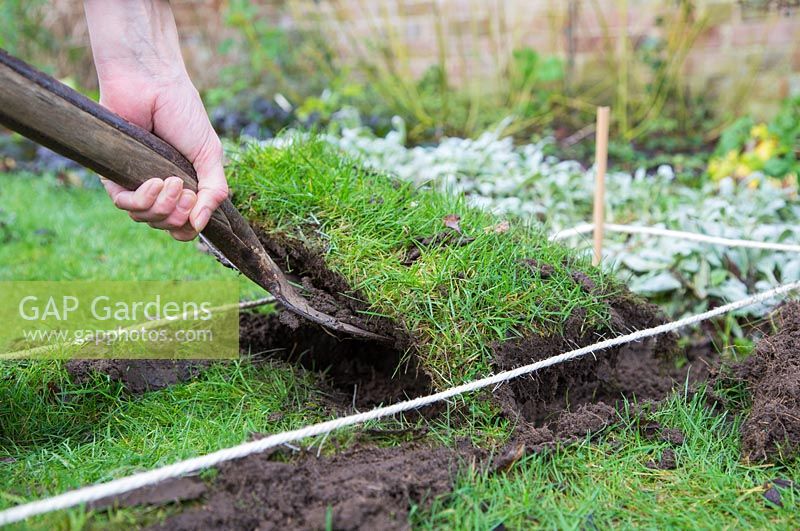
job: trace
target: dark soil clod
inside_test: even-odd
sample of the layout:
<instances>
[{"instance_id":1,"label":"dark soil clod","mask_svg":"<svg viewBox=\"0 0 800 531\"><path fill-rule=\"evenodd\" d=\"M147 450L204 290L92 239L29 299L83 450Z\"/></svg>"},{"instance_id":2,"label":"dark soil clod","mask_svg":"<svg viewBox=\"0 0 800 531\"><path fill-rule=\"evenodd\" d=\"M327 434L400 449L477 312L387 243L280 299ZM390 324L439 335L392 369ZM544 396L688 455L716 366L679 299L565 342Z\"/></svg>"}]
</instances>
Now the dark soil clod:
<instances>
[{"instance_id":1,"label":"dark soil clod","mask_svg":"<svg viewBox=\"0 0 800 531\"><path fill-rule=\"evenodd\" d=\"M788 488L793 489L798 488L798 485L793 481L781 478L774 478L771 482L778 487L783 488Z\"/></svg>"},{"instance_id":2,"label":"dark soil clod","mask_svg":"<svg viewBox=\"0 0 800 531\"><path fill-rule=\"evenodd\" d=\"M664 429L661 434L661 440L675 446L679 446L683 445L685 441L685 437L683 433L678 429Z\"/></svg>"},{"instance_id":3,"label":"dark soil clod","mask_svg":"<svg viewBox=\"0 0 800 531\"><path fill-rule=\"evenodd\" d=\"M136 394L158 390L193 378L209 363L204 361L185 360L89 360L76 359L66 362L66 368L72 379L79 383L88 381L92 376L92 372L106 375L111 381L123 384L127 393Z\"/></svg>"},{"instance_id":4,"label":"dark soil clod","mask_svg":"<svg viewBox=\"0 0 800 531\"><path fill-rule=\"evenodd\" d=\"M207 493L207 486L202 480L196 477L180 477L166 480L154 485L141 488L118 497L105 498L89 504L89 509L100 510L110 507L131 507L141 505L159 506L174 503L180 503L199 499Z\"/></svg>"},{"instance_id":5,"label":"dark soil clod","mask_svg":"<svg viewBox=\"0 0 800 531\"><path fill-rule=\"evenodd\" d=\"M685 436L681 430L674 428L665 428L657 422L648 422L640 426L640 432L647 440L652 441L659 440L659 441L668 443L674 446L680 446L684 444L685 440Z\"/></svg>"},{"instance_id":6,"label":"dark soil clod","mask_svg":"<svg viewBox=\"0 0 800 531\"><path fill-rule=\"evenodd\" d=\"M572 279L586 292L590 294L594 293L597 288L597 284L584 273L580 271L573 271L571 274Z\"/></svg>"},{"instance_id":7,"label":"dark soil clod","mask_svg":"<svg viewBox=\"0 0 800 531\"><path fill-rule=\"evenodd\" d=\"M505 414L514 418L519 417L539 427L547 425L564 411L575 410L582 405L601 403L615 405L624 398L630 398L659 400L666 396L676 383L687 376L667 362L674 349L674 337L663 336L656 339L604 351L543 370L529 376L515 379L504 386L495 394ZM601 331L583 329L584 321L579 312L569 318L561 336L531 336L494 345L493 364L498 371L511 369L593 343L603 335ZM612 327L617 334L632 329L642 329L661 324L662 318L657 307L620 297L611 301Z\"/></svg>"},{"instance_id":8,"label":"dark soil clod","mask_svg":"<svg viewBox=\"0 0 800 531\"><path fill-rule=\"evenodd\" d=\"M534 274L538 273L541 279L545 280L550 278L555 272L555 268L551 264L543 263L533 258L528 258L521 261L527 266Z\"/></svg>"},{"instance_id":9,"label":"dark soil clod","mask_svg":"<svg viewBox=\"0 0 800 531\"><path fill-rule=\"evenodd\" d=\"M751 460L790 459L800 452L800 303L794 302L784 306L777 315L778 333L761 340L753 354L743 362L733 368L734 375L745 382L752 395L752 408L741 429L742 449L743 456Z\"/></svg>"},{"instance_id":10,"label":"dark soil clod","mask_svg":"<svg viewBox=\"0 0 800 531\"><path fill-rule=\"evenodd\" d=\"M647 468L659 470L673 470L677 468L677 462L674 450L668 448L663 450L658 463L651 460L646 463Z\"/></svg>"},{"instance_id":11,"label":"dark soil clod","mask_svg":"<svg viewBox=\"0 0 800 531\"><path fill-rule=\"evenodd\" d=\"M579 407L575 412L564 411L552 422L546 425L538 427L526 421L518 425L514 438L503 448L495 459L492 468L497 471L503 471L508 469L517 461L529 453L536 453L553 448L560 444L567 444L579 441L590 435L596 435L609 426L618 418L616 410L602 402L594 404L586 404Z\"/></svg>"}]
</instances>

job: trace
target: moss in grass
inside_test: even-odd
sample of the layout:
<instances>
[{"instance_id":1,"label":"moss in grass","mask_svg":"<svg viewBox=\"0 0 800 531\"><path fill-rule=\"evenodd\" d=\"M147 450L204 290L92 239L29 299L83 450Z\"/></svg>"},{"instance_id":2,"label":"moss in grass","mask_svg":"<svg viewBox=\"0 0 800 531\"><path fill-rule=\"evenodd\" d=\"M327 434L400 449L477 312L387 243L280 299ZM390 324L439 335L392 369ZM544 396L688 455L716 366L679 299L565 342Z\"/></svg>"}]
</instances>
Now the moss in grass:
<instances>
[{"instance_id":1,"label":"moss in grass","mask_svg":"<svg viewBox=\"0 0 800 531\"><path fill-rule=\"evenodd\" d=\"M298 275L311 277L317 283L335 277L334 290L347 291L346 296L364 301L361 314L389 319L406 333L435 385L450 385L490 372L493 346L513 338L561 336L568 322L575 329L575 317L580 317L575 337L607 329L612 320L608 302L622 291L609 277L565 247L549 241L541 229L517 219L504 220L467 204L462 197L412 185L363 167L319 139L290 139L281 147L251 145L236 155L230 176L236 206L275 245L271 246ZM322 258L326 272L314 271L313 257Z\"/></svg>"}]
</instances>

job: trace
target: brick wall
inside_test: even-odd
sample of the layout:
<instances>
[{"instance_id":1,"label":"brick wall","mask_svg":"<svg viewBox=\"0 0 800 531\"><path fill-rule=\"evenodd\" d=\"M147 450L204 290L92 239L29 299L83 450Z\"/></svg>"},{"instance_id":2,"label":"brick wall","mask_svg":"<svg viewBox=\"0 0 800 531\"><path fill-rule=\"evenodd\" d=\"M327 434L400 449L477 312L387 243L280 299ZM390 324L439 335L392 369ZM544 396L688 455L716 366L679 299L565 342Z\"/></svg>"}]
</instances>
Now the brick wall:
<instances>
[{"instance_id":1,"label":"brick wall","mask_svg":"<svg viewBox=\"0 0 800 531\"><path fill-rule=\"evenodd\" d=\"M451 79L459 81L480 79L491 83L514 48L529 46L544 54L557 54L568 61L572 81L576 83L607 75L609 66L619 56L621 41L635 47L650 35L665 34L665 28L656 26L657 19L675 17L677 0L270 0L259 3L260 16L284 27L321 28L344 54L354 58L372 48L389 45L407 55L400 63L415 77L444 56ZM800 94L800 0L695 0L694 20L706 21L681 69L697 90L709 90L719 97L721 104L744 101L756 112L772 107L775 101L790 94ZM199 86L214 86L224 62L216 52L220 43L231 34L223 25L224 0L172 0L188 65ZM53 0L48 22L72 47L83 46L86 40L79 3L72 0Z\"/></svg>"}]
</instances>

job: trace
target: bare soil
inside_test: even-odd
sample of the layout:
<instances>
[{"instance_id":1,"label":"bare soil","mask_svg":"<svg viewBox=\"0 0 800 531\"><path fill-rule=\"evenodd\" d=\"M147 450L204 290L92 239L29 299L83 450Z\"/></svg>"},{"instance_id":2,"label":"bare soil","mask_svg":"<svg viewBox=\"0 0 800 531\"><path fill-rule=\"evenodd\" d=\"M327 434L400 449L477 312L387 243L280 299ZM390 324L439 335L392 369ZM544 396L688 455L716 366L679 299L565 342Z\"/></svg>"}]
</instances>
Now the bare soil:
<instances>
[{"instance_id":1,"label":"bare soil","mask_svg":"<svg viewBox=\"0 0 800 531\"><path fill-rule=\"evenodd\" d=\"M425 394L431 391L431 381L413 357L402 363L402 352L384 343L349 339L340 339L322 331L315 325L304 322L286 324L280 315L245 314L240 315L240 350L255 360L264 359L278 359L318 373L323 383L332 393L337 409L363 409Z\"/></svg>"},{"instance_id":2,"label":"bare soil","mask_svg":"<svg viewBox=\"0 0 800 531\"><path fill-rule=\"evenodd\" d=\"M157 525L153 529L176 531L204 529L236 530L243 529L271 530L276 529L323 529L327 527L345 530L366 529L399 530L409 528L408 515L411 505L424 505L436 496L449 491L455 471L461 466L468 466L467 457L476 452L467 448L463 451L414 445L389 448L355 447L328 457L318 458L309 452L288 462L280 461L282 454L256 455L224 464L220 468L218 476L202 501ZM149 503L176 499L188 490L194 494L201 489L175 484L156 493L151 489L147 496Z\"/></svg>"},{"instance_id":3,"label":"bare soil","mask_svg":"<svg viewBox=\"0 0 800 531\"><path fill-rule=\"evenodd\" d=\"M776 317L777 333L760 340L754 353L743 362L733 368L734 375L745 382L752 396L752 407L741 429L742 453L744 457L753 460L777 459L782 460L793 458L800 452L800 303L794 302L782 307Z\"/></svg>"},{"instance_id":4,"label":"bare soil","mask_svg":"<svg viewBox=\"0 0 800 531\"><path fill-rule=\"evenodd\" d=\"M519 422L518 431L531 449L583 437L589 432L598 431L615 417L614 410L622 399L659 400L665 397L677 382L687 377L684 370L678 370L674 363L675 339L672 335L658 338L607 350L515 379L496 391L495 395L505 415ZM583 315L579 309L567 322L563 335L546 337L532 336L495 345L493 363L498 371L511 369L556 355L569 350L594 343L599 339L599 331L583 330ZM618 296L609 303L613 329L618 333L661 325L662 319L655 306L643 304L636 299ZM689 378L702 378L705 371L701 370Z\"/></svg>"}]
</instances>

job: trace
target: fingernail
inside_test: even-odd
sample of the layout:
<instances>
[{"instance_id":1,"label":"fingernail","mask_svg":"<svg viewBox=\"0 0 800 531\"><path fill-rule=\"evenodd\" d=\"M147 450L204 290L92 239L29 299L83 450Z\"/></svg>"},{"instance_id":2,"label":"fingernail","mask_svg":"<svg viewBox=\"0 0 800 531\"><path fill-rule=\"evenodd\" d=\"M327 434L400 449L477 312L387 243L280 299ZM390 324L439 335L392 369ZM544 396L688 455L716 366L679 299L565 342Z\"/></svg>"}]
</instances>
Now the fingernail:
<instances>
[{"instance_id":1,"label":"fingernail","mask_svg":"<svg viewBox=\"0 0 800 531\"><path fill-rule=\"evenodd\" d=\"M179 194L182 188L182 181L174 179L168 180L166 185L168 188L168 192L170 196Z\"/></svg>"},{"instance_id":2,"label":"fingernail","mask_svg":"<svg viewBox=\"0 0 800 531\"><path fill-rule=\"evenodd\" d=\"M182 192L177 205L178 208L184 211L188 211L194 205L195 199L195 194L188 190Z\"/></svg>"},{"instance_id":3,"label":"fingernail","mask_svg":"<svg viewBox=\"0 0 800 531\"><path fill-rule=\"evenodd\" d=\"M204 229L209 220L211 216L211 210L207 207L203 207L198 215L195 220L194 226L195 230L200 231Z\"/></svg>"},{"instance_id":4,"label":"fingernail","mask_svg":"<svg viewBox=\"0 0 800 531\"><path fill-rule=\"evenodd\" d=\"M158 188L160 189L163 185L163 181L156 179L151 179L145 183L145 192L148 194L155 192L155 189Z\"/></svg>"}]
</instances>

